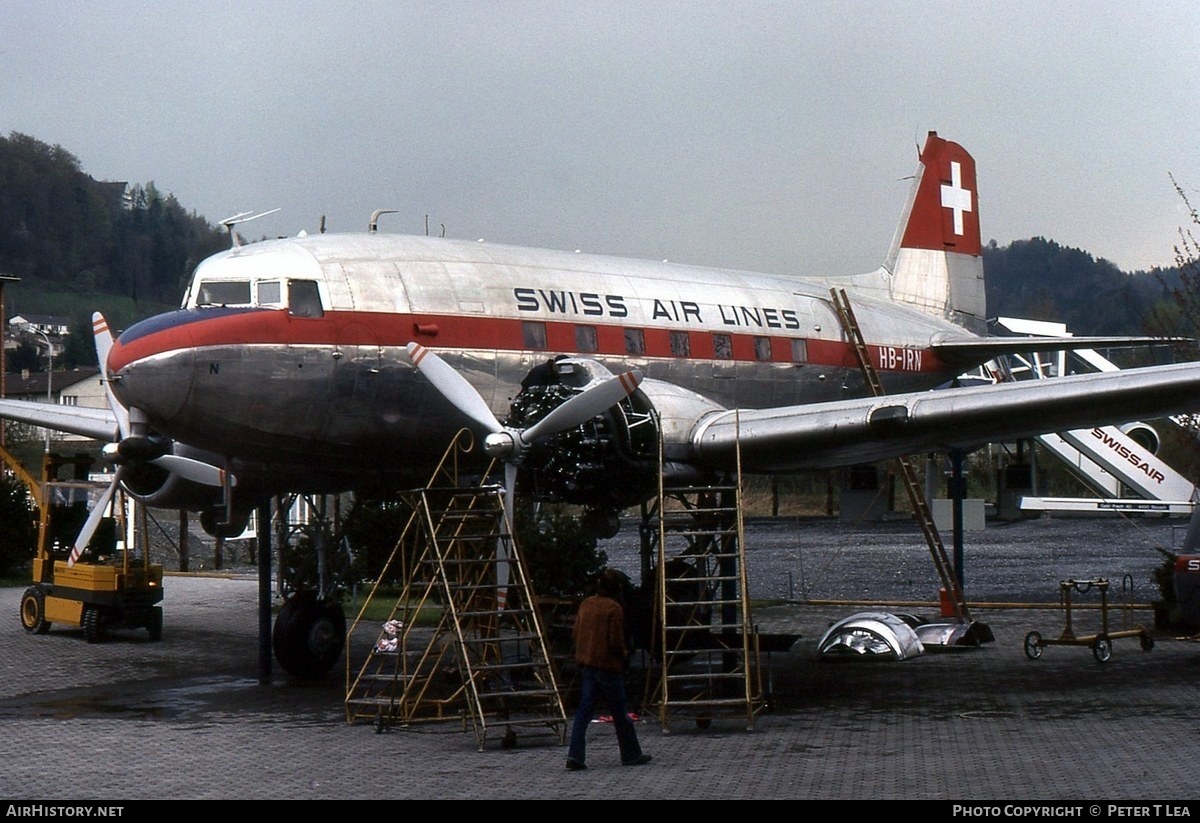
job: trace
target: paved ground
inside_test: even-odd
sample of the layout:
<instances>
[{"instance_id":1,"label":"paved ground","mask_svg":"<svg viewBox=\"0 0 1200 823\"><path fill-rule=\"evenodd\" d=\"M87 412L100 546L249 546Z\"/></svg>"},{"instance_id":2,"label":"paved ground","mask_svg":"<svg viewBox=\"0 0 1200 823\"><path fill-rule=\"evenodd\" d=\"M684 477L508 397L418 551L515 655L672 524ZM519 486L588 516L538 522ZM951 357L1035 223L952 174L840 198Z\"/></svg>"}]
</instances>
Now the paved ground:
<instances>
[{"instance_id":1,"label":"paved ground","mask_svg":"<svg viewBox=\"0 0 1200 823\"><path fill-rule=\"evenodd\" d=\"M164 640L151 644L142 631L116 635L107 643L88 645L79 631L55 627L45 636L26 635L17 620L21 588L0 589L0 654L6 674L0 684L0 798L51 801L166 799L923 799L976 803L1033 801L1166 803L1200 797L1200 738L1194 718L1200 695L1200 643L1158 633L1153 651L1144 652L1136 638L1115 640L1112 659L1101 665L1084 647L1052 646L1037 661L1026 658L1022 640L1031 628L1057 638L1064 624L1059 609L975 609L973 616L991 626L996 641L971 650L933 652L902 662L818 661L815 643L831 621L861 608L847 604L774 606L754 612L761 630L802 634L790 652L773 654L764 674L770 681L773 709L755 716L751 731L743 719L718 718L706 729L682 720L664 728L645 715L638 728L652 764L631 768L620 767L611 726L592 724L587 772L564 771L565 748L552 736L521 737L514 749L488 743L481 752L474 736L452 721L378 734L369 726L345 723L343 668L319 683L297 683L278 672L267 685L258 681L256 582L252 578L171 577L166 580ZM1149 625L1150 614L1114 612L1115 629L1129 618ZM1056 578L1029 582L1055 600ZM1080 632L1094 631L1099 622L1076 624Z\"/></svg>"}]
</instances>

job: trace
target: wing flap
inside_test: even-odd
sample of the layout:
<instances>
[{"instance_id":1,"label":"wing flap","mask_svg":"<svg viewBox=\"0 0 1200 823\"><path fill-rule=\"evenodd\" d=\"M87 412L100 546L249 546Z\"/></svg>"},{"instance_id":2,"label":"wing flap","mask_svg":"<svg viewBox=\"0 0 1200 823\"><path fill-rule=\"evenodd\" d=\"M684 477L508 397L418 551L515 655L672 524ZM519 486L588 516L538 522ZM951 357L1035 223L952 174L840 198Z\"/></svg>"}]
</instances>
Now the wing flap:
<instances>
[{"instance_id":1,"label":"wing flap","mask_svg":"<svg viewBox=\"0 0 1200 823\"><path fill-rule=\"evenodd\" d=\"M743 472L800 471L873 461L930 451L971 450L990 442L1000 442L1054 432L1154 418L1200 409L1200 363L1181 364L976 387L956 388L760 410L721 411L704 416L694 428L690 439L695 461L730 469L737 465L739 447Z\"/></svg>"}]
</instances>

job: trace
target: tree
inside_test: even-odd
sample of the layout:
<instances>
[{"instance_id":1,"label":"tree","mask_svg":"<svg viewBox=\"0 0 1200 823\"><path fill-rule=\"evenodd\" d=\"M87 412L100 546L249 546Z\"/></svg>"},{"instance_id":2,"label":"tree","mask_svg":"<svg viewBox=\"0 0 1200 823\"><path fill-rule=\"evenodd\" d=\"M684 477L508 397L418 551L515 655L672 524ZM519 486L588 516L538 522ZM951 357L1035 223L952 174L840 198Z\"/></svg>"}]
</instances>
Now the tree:
<instances>
[{"instance_id":1,"label":"tree","mask_svg":"<svg viewBox=\"0 0 1200 823\"><path fill-rule=\"evenodd\" d=\"M33 556L36 550L36 532L34 511L26 486L13 475L0 470L0 575L9 576L20 570Z\"/></svg>"},{"instance_id":2,"label":"tree","mask_svg":"<svg viewBox=\"0 0 1200 823\"><path fill-rule=\"evenodd\" d=\"M1200 327L1200 245L1194 232L1200 225L1200 215L1190 202L1185 190L1172 175L1171 180L1178 195L1184 204L1192 225L1179 227L1179 241L1174 247L1174 257L1178 272L1178 281L1168 292L1176 310L1174 316L1181 327L1179 331L1194 337Z\"/></svg>"}]
</instances>

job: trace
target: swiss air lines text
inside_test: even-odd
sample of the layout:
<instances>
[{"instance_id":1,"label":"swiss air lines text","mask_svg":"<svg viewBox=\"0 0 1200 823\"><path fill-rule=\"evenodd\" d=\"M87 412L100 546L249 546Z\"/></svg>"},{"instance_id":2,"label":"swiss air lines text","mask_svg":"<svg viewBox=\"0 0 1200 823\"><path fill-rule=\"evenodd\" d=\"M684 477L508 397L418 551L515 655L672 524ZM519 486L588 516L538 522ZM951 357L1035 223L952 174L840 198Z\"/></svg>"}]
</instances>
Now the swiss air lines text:
<instances>
[{"instance_id":1,"label":"swiss air lines text","mask_svg":"<svg viewBox=\"0 0 1200 823\"><path fill-rule=\"evenodd\" d=\"M651 321L671 321L689 324L763 329L800 330L800 318L795 310L781 307L722 304L703 307L695 301L654 299L645 301L646 315ZM637 302L623 295L526 288L515 288L513 292L518 312L541 312L571 316L625 318L630 316L630 305Z\"/></svg>"}]
</instances>

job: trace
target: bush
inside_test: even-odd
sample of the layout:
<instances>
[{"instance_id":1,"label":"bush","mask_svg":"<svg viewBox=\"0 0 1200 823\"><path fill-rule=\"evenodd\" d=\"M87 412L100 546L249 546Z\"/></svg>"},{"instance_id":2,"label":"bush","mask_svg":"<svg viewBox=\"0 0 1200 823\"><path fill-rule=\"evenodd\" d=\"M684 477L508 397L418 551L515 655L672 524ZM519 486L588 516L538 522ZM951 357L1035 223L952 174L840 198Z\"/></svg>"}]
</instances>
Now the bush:
<instances>
[{"instance_id":1,"label":"bush","mask_svg":"<svg viewBox=\"0 0 1200 823\"><path fill-rule=\"evenodd\" d=\"M35 554L37 534L35 511L24 483L11 474L4 472L0 474L0 575L11 576L24 568Z\"/></svg>"}]
</instances>

